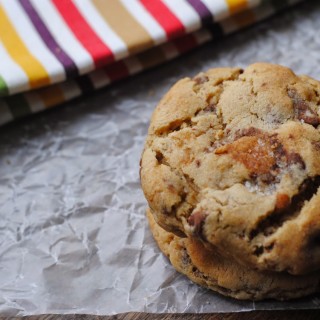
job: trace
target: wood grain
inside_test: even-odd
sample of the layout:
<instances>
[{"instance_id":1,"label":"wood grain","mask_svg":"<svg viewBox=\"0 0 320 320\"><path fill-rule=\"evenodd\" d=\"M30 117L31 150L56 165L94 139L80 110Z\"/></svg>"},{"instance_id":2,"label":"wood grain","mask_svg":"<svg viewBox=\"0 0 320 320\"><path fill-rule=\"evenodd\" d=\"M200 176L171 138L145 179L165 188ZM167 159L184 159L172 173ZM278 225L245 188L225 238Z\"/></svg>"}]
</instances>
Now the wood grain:
<instances>
[{"instance_id":1,"label":"wood grain","mask_svg":"<svg viewBox=\"0 0 320 320\"><path fill-rule=\"evenodd\" d=\"M320 320L320 310L292 310L290 311L260 311L237 313L204 314L161 314L139 313L128 313L111 316L78 315L47 315L19 317L0 317L0 320L43 320L161 320L227 320L282 320L286 319L293 320Z\"/></svg>"}]
</instances>

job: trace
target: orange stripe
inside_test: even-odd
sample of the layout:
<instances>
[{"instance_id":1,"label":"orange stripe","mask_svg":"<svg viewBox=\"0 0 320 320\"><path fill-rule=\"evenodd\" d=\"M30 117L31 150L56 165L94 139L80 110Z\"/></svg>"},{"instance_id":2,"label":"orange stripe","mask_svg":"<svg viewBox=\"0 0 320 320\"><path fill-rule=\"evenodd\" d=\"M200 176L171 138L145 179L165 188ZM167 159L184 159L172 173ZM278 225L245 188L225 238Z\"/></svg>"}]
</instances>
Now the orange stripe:
<instances>
[{"instance_id":1,"label":"orange stripe","mask_svg":"<svg viewBox=\"0 0 320 320\"><path fill-rule=\"evenodd\" d=\"M232 15L238 12L242 11L246 9L248 5L247 0L226 0L227 4L228 4L229 10Z\"/></svg>"},{"instance_id":2,"label":"orange stripe","mask_svg":"<svg viewBox=\"0 0 320 320\"><path fill-rule=\"evenodd\" d=\"M30 87L33 88L44 86L50 84L50 79L47 72L40 62L31 54L21 39L8 18L4 10L0 4L0 39L11 57L25 72L29 79Z\"/></svg>"},{"instance_id":3,"label":"orange stripe","mask_svg":"<svg viewBox=\"0 0 320 320\"><path fill-rule=\"evenodd\" d=\"M61 90L60 85L54 85L52 86L40 89L37 93L39 94L40 98L43 102L47 109L48 108L60 104L65 101L65 97L64 97L62 89Z\"/></svg>"},{"instance_id":4,"label":"orange stripe","mask_svg":"<svg viewBox=\"0 0 320 320\"><path fill-rule=\"evenodd\" d=\"M93 0L92 2L95 6L101 15L110 26L126 44L130 53L136 53L151 47L155 44L148 32L142 27L139 23L126 9L118 0Z\"/></svg>"}]
</instances>

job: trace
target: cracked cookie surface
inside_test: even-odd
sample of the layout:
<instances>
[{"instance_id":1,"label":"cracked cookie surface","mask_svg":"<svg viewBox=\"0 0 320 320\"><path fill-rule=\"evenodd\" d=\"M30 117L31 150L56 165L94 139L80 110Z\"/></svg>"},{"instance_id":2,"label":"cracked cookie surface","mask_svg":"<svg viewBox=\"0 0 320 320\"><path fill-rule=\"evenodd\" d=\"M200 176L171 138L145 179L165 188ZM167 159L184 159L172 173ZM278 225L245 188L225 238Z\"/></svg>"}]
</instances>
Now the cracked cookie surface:
<instances>
[{"instance_id":1,"label":"cracked cookie surface","mask_svg":"<svg viewBox=\"0 0 320 320\"><path fill-rule=\"evenodd\" d=\"M253 300L270 299L285 300L297 298L311 294L319 290L320 273L298 276L290 275L286 273L259 271L254 270L237 263L231 259L223 257L214 251L206 249L201 241L194 238L181 238L164 230L156 223L149 209L147 213L151 230L156 241L160 249L169 259L176 270L190 278L193 282L222 294L228 296L243 300L248 299Z\"/></svg>"},{"instance_id":2,"label":"cracked cookie surface","mask_svg":"<svg viewBox=\"0 0 320 320\"><path fill-rule=\"evenodd\" d=\"M256 63L243 70L236 68L224 68L212 69L193 78L185 78L176 83L159 103L152 117L147 139L141 161L141 181L143 190L157 223L168 231L180 236L198 237L206 246L215 248L222 255L236 260L241 264L262 270L283 271L293 274L304 274L319 269L320 263L320 118L320 82L305 76L297 76L289 68L265 63Z\"/></svg>"}]
</instances>

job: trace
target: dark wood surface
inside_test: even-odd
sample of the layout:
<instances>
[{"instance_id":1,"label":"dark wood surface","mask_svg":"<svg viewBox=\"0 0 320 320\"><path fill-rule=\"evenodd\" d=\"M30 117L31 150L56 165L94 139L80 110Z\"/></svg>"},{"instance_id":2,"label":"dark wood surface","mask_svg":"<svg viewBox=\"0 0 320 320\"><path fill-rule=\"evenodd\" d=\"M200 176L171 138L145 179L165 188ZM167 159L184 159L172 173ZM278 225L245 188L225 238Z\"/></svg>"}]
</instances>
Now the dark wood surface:
<instances>
[{"instance_id":1,"label":"dark wood surface","mask_svg":"<svg viewBox=\"0 0 320 320\"><path fill-rule=\"evenodd\" d=\"M320 320L320 310L307 310L299 311L294 310L290 311L259 311L238 313L202 314L159 314L137 313L128 313L111 316L78 315L47 315L20 317L0 317L0 320L14 319L33 320L61 320L59 319L68 320L142 320L200 320L253 320L282 320L286 319L293 320Z\"/></svg>"}]
</instances>

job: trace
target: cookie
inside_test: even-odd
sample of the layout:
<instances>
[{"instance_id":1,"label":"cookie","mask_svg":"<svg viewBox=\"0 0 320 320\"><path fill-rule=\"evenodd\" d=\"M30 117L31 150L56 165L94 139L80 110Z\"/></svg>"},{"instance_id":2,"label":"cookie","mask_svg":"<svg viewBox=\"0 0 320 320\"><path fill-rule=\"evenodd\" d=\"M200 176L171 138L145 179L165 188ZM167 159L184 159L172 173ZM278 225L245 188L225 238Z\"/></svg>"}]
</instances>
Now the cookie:
<instances>
[{"instance_id":1,"label":"cookie","mask_svg":"<svg viewBox=\"0 0 320 320\"><path fill-rule=\"evenodd\" d=\"M141 162L140 174L143 191L156 220L163 228L179 236L197 237L220 252L224 257L232 259L243 265L261 270L304 274L320 269L320 138L319 123L320 83L306 76L297 76L289 68L265 63L256 63L243 70L239 68L217 68L177 82L162 99L153 114Z\"/></svg>"},{"instance_id":2,"label":"cookie","mask_svg":"<svg viewBox=\"0 0 320 320\"><path fill-rule=\"evenodd\" d=\"M193 238L181 238L162 229L155 221L153 216L148 209L147 214L151 230L156 241L159 247L168 258L176 270L185 275L194 282L202 286L227 296L242 300L257 300L268 299L287 300L302 297L318 291L320 287L320 273L300 276L294 276L286 273L270 272L261 272L245 267L230 259L223 257L214 251L206 249L200 240Z\"/></svg>"}]
</instances>

